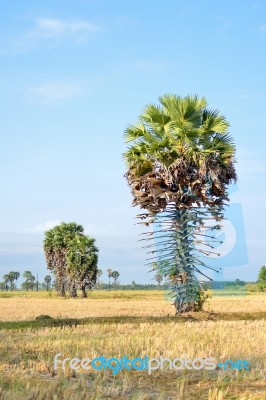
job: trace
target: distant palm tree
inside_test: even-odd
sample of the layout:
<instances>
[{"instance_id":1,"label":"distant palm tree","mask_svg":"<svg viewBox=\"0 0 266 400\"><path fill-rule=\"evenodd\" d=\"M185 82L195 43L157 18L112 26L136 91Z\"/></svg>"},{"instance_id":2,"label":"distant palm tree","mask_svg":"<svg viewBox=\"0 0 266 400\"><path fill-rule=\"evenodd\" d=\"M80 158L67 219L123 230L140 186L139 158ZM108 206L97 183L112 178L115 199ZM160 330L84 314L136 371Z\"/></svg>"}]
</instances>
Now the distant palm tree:
<instances>
[{"instance_id":1,"label":"distant palm tree","mask_svg":"<svg viewBox=\"0 0 266 400\"><path fill-rule=\"evenodd\" d=\"M19 279L20 275L20 273L16 271L14 273L14 278L16 282L16 289L17 287L17 280Z\"/></svg>"},{"instance_id":2,"label":"distant palm tree","mask_svg":"<svg viewBox=\"0 0 266 400\"><path fill-rule=\"evenodd\" d=\"M120 275L121 274L117 271L112 271L111 277L114 279L114 286L118 285L117 284L117 281Z\"/></svg>"},{"instance_id":3,"label":"distant palm tree","mask_svg":"<svg viewBox=\"0 0 266 400\"><path fill-rule=\"evenodd\" d=\"M48 291L50 287L52 279L50 275L46 275L44 279L44 281L46 284L46 290Z\"/></svg>"},{"instance_id":4,"label":"distant palm tree","mask_svg":"<svg viewBox=\"0 0 266 400\"><path fill-rule=\"evenodd\" d=\"M30 287L32 291L33 290L33 286L35 279L36 278L32 275L31 271L26 271L23 274L24 279L25 277L25 282L26 290L28 291Z\"/></svg>"},{"instance_id":5,"label":"distant palm tree","mask_svg":"<svg viewBox=\"0 0 266 400\"><path fill-rule=\"evenodd\" d=\"M98 249L95 245L95 239L88 236L82 235L76 235L74 239L71 242L69 246L66 259L67 261L67 272L72 282L75 282L75 285L81 289L83 298L87 298L86 288L91 289L94 285L96 283L97 275Z\"/></svg>"},{"instance_id":6,"label":"distant palm tree","mask_svg":"<svg viewBox=\"0 0 266 400\"><path fill-rule=\"evenodd\" d=\"M107 269L107 271L109 282L109 289L111 289L111 285L110 280L112 276L112 269L108 268L110 269Z\"/></svg>"},{"instance_id":7,"label":"distant palm tree","mask_svg":"<svg viewBox=\"0 0 266 400\"><path fill-rule=\"evenodd\" d=\"M5 274L3 277L6 291L8 291L8 283L10 282L10 278L9 274Z\"/></svg>"},{"instance_id":8,"label":"distant palm tree","mask_svg":"<svg viewBox=\"0 0 266 400\"><path fill-rule=\"evenodd\" d=\"M208 108L206 99L195 96L182 97L173 95L165 95L159 98L160 105L148 105L140 116L138 124L129 126L125 132L126 140L130 145L124 155L128 169L125 175L133 196L133 205L147 210L138 216L145 226L154 225L155 250L150 248L150 253L154 255L151 262L158 261L158 271L172 282L172 288L175 293L175 304L177 313L195 309L200 293L195 273L203 274L199 268L203 263L195 253L195 243L203 245L206 229L204 219L209 218L213 221L213 229L219 229L223 214L224 205L228 198L227 186L237 179L234 165L235 145L228 131L229 123L219 112ZM208 250L197 250L209 256L213 245L209 245ZM148 241L152 232L148 232L146 236Z\"/></svg>"},{"instance_id":9,"label":"distant palm tree","mask_svg":"<svg viewBox=\"0 0 266 400\"><path fill-rule=\"evenodd\" d=\"M102 275L103 271L100 269L98 269L97 272L97 277L98 283L97 281L98 284L98 288L100 284L100 276Z\"/></svg>"},{"instance_id":10,"label":"distant palm tree","mask_svg":"<svg viewBox=\"0 0 266 400\"><path fill-rule=\"evenodd\" d=\"M67 261L66 259L68 247L70 242L74 239L76 234L83 235L85 229L80 225L76 224L74 221L70 223L62 223L49 230L45 232L44 244L44 248L47 266L47 268L54 272L56 277L57 289L59 295L65 296L67 281L68 281L66 269L67 265ZM76 298L76 290L74 282L68 282L70 288L71 296Z\"/></svg>"},{"instance_id":11,"label":"distant palm tree","mask_svg":"<svg viewBox=\"0 0 266 400\"><path fill-rule=\"evenodd\" d=\"M11 291L14 290L14 285L16 273L14 271L10 271L8 275L9 275L10 287Z\"/></svg>"}]
</instances>

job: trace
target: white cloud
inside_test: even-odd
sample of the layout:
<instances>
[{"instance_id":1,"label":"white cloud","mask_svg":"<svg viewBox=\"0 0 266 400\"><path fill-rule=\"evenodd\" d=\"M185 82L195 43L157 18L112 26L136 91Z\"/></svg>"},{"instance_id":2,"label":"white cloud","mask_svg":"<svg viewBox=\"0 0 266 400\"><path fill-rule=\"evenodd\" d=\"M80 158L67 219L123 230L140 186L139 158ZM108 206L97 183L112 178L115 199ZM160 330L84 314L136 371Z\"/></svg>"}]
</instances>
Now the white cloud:
<instances>
[{"instance_id":1,"label":"white cloud","mask_svg":"<svg viewBox=\"0 0 266 400\"><path fill-rule=\"evenodd\" d=\"M85 44L91 37L101 29L99 26L85 20L67 20L51 18L37 18L31 20L32 26L26 31L15 37L8 43L5 40L5 44L0 49L0 54L4 54L9 53L14 54L27 52L45 46L49 48L53 47L65 41L77 45Z\"/></svg>"},{"instance_id":2,"label":"white cloud","mask_svg":"<svg viewBox=\"0 0 266 400\"><path fill-rule=\"evenodd\" d=\"M53 81L48 81L33 85L28 86L26 89L26 96L31 100L36 101L36 100L42 103L55 104L69 101L83 93L85 85L81 82L70 81L64 80L55 80Z\"/></svg>"},{"instance_id":3,"label":"white cloud","mask_svg":"<svg viewBox=\"0 0 266 400\"><path fill-rule=\"evenodd\" d=\"M36 225L34 228L28 230L28 232L42 233L46 231L47 230L51 229L57 225L58 225L62 222L59 220L50 220L48 221L44 222L46 223Z\"/></svg>"},{"instance_id":4,"label":"white cloud","mask_svg":"<svg viewBox=\"0 0 266 400\"><path fill-rule=\"evenodd\" d=\"M41 19L35 19L35 26L32 30L27 33L27 38L32 38L57 39L61 39L67 36L71 36L79 40L83 39L87 39L88 35L92 34L99 30L97 26L89 22L85 21L76 20L72 21L67 21L56 19L43 18Z\"/></svg>"}]
</instances>

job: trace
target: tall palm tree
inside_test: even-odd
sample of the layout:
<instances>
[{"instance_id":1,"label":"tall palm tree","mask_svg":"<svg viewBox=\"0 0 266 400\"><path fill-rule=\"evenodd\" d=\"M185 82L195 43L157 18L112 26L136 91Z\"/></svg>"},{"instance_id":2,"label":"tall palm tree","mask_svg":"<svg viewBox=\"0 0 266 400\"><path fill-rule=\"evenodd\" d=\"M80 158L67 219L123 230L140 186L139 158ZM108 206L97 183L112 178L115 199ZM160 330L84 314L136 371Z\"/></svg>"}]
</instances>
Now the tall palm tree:
<instances>
[{"instance_id":1,"label":"tall palm tree","mask_svg":"<svg viewBox=\"0 0 266 400\"><path fill-rule=\"evenodd\" d=\"M155 232L147 232L148 247L153 256L151 261L157 260L158 270L163 276L167 276L171 282L175 297L175 305L177 313L195 309L199 298L199 288L195 273L202 273L199 266L205 266L198 256L198 252L209 255L213 246L205 243L203 239L205 235L207 217L213 221L212 229L219 229L223 216L224 205L228 199L227 186L237 178L234 166L235 146L232 138L229 133L229 123L219 112L208 108L206 99L195 96L182 97L173 95L165 95L159 98L159 105L149 104L140 116L138 124L127 127L125 133L126 142L131 143L124 155L128 169L125 175L133 196L133 206L138 206L147 212L137 215L146 226L153 224ZM152 234L156 245L149 243Z\"/></svg>"}]
</instances>

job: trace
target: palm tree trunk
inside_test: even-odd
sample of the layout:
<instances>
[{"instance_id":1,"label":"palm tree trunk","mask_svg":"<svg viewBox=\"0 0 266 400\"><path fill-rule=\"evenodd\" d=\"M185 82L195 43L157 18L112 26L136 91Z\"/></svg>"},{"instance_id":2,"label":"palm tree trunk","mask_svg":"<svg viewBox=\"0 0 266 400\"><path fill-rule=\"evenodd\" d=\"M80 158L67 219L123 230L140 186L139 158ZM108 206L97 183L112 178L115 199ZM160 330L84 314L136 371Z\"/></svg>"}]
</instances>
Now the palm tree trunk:
<instances>
[{"instance_id":1,"label":"palm tree trunk","mask_svg":"<svg viewBox=\"0 0 266 400\"><path fill-rule=\"evenodd\" d=\"M77 294L76 285L74 280L71 280L69 284L69 288L70 296L73 298L77 298Z\"/></svg>"},{"instance_id":2,"label":"palm tree trunk","mask_svg":"<svg viewBox=\"0 0 266 400\"><path fill-rule=\"evenodd\" d=\"M87 295L86 288L85 284L82 284L81 286L82 294L82 298L87 298L88 296Z\"/></svg>"}]
</instances>

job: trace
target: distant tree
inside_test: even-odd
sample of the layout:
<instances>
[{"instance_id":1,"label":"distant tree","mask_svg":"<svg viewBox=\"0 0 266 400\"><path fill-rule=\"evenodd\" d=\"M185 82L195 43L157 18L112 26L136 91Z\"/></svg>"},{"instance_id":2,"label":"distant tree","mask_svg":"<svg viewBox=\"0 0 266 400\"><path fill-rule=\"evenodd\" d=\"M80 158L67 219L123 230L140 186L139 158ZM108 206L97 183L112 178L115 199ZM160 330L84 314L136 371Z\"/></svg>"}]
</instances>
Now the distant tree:
<instances>
[{"instance_id":1,"label":"distant tree","mask_svg":"<svg viewBox=\"0 0 266 400\"><path fill-rule=\"evenodd\" d=\"M235 285L238 286L244 286L245 285L245 281L241 281L240 279L236 279L235 281Z\"/></svg>"},{"instance_id":2,"label":"distant tree","mask_svg":"<svg viewBox=\"0 0 266 400\"><path fill-rule=\"evenodd\" d=\"M111 284L110 280L112 276L112 269L108 268L110 269L107 269L107 271L109 282L109 289L111 289Z\"/></svg>"},{"instance_id":3,"label":"distant tree","mask_svg":"<svg viewBox=\"0 0 266 400\"><path fill-rule=\"evenodd\" d=\"M259 272L258 277L257 284L259 288L260 291L266 291L266 266L262 266Z\"/></svg>"},{"instance_id":4,"label":"distant tree","mask_svg":"<svg viewBox=\"0 0 266 400\"><path fill-rule=\"evenodd\" d=\"M14 271L10 271L12 272L9 272L10 288L12 290L14 290L14 285L16 273Z\"/></svg>"},{"instance_id":5,"label":"distant tree","mask_svg":"<svg viewBox=\"0 0 266 400\"><path fill-rule=\"evenodd\" d=\"M258 277L258 281L266 282L266 266L262 266L259 272Z\"/></svg>"},{"instance_id":6,"label":"distant tree","mask_svg":"<svg viewBox=\"0 0 266 400\"><path fill-rule=\"evenodd\" d=\"M0 282L0 290L3 291L5 290L5 282Z\"/></svg>"},{"instance_id":7,"label":"distant tree","mask_svg":"<svg viewBox=\"0 0 266 400\"><path fill-rule=\"evenodd\" d=\"M121 274L117 271L112 271L111 277L113 278L114 282L114 286L118 285L117 284L117 281L120 275Z\"/></svg>"},{"instance_id":8,"label":"distant tree","mask_svg":"<svg viewBox=\"0 0 266 400\"><path fill-rule=\"evenodd\" d=\"M44 281L46 285L46 290L48 291L50 288L52 279L50 275L46 275L44 279Z\"/></svg>"},{"instance_id":9,"label":"distant tree","mask_svg":"<svg viewBox=\"0 0 266 400\"><path fill-rule=\"evenodd\" d=\"M44 243L44 248L47 266L47 268L55 274L58 294L65 297L66 286L69 286L70 293L72 297L76 297L77 294L75 286L75 283L70 281L70 278L67 274L67 256L68 250L72 240L74 240L77 235L81 237L84 233L84 228L80 225L79 225L74 222L69 223L62 223L49 230L45 232Z\"/></svg>"},{"instance_id":10,"label":"distant tree","mask_svg":"<svg viewBox=\"0 0 266 400\"><path fill-rule=\"evenodd\" d=\"M99 269L97 271L97 283L99 288L100 282L100 276L102 275L102 271L103 270Z\"/></svg>"},{"instance_id":11,"label":"distant tree","mask_svg":"<svg viewBox=\"0 0 266 400\"><path fill-rule=\"evenodd\" d=\"M32 274L31 271L25 271L23 274L24 279L25 277L25 282L23 282L23 287L25 287L28 292L29 289L33 290L35 278Z\"/></svg>"},{"instance_id":12,"label":"distant tree","mask_svg":"<svg viewBox=\"0 0 266 400\"><path fill-rule=\"evenodd\" d=\"M10 278L9 274L5 274L3 277L5 286L5 290L8 291L9 288L8 283L10 282Z\"/></svg>"},{"instance_id":13,"label":"distant tree","mask_svg":"<svg viewBox=\"0 0 266 400\"><path fill-rule=\"evenodd\" d=\"M82 235L76 235L69 245L67 253L67 273L70 277L70 281L74 283L75 287L81 288L83 298L87 297L86 288L91 289L94 285L96 283L97 275L98 249L95 245L95 239L88 236Z\"/></svg>"},{"instance_id":14,"label":"distant tree","mask_svg":"<svg viewBox=\"0 0 266 400\"><path fill-rule=\"evenodd\" d=\"M20 275L21 274L17 271L15 271L14 274L14 278L16 282L16 289L17 287L17 280L19 279Z\"/></svg>"}]
</instances>

